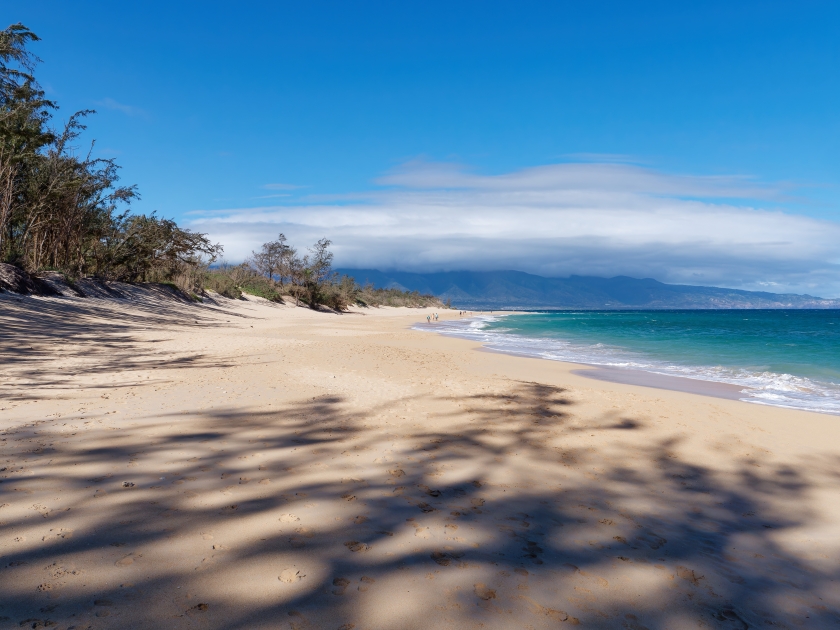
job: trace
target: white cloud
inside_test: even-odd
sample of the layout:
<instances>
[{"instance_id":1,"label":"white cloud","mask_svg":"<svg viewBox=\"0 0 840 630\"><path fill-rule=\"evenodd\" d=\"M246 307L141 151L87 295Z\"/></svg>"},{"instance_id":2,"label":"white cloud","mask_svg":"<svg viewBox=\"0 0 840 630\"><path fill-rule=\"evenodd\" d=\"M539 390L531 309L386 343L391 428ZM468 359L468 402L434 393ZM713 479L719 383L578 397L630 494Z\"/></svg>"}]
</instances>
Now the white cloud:
<instances>
[{"instance_id":1,"label":"white cloud","mask_svg":"<svg viewBox=\"0 0 840 630\"><path fill-rule=\"evenodd\" d=\"M263 189L272 190L292 190L297 189L302 187L297 185L282 183L270 183L262 186Z\"/></svg>"},{"instance_id":2,"label":"white cloud","mask_svg":"<svg viewBox=\"0 0 840 630\"><path fill-rule=\"evenodd\" d=\"M121 103L110 97L105 98L95 102L96 105L109 109L121 112L129 116L141 116L145 117L147 114L143 109L133 106Z\"/></svg>"},{"instance_id":3,"label":"white cloud","mask_svg":"<svg viewBox=\"0 0 840 630\"><path fill-rule=\"evenodd\" d=\"M338 266L425 271L464 269L516 269L551 276L578 274L653 277L663 281L800 292L831 296L840 295L840 266L835 262L840 254L840 224L753 206L783 199L787 189L738 176L714 177L671 175L640 167L617 164L564 164L543 166L495 176L473 175L458 165L412 162L376 180L381 188L364 195L289 205L204 213L192 225L224 243L229 260L240 260L270 236L281 231L301 247L325 235L333 240Z\"/></svg>"}]
</instances>

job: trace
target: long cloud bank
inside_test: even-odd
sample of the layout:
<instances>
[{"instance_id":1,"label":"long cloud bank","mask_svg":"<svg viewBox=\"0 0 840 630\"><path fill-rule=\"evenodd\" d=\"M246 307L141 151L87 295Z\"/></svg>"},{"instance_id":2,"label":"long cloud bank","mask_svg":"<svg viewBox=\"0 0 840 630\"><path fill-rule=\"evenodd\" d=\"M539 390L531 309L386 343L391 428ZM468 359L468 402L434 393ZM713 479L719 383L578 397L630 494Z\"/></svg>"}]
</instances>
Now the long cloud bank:
<instances>
[{"instance_id":1,"label":"long cloud bank","mask_svg":"<svg viewBox=\"0 0 840 630\"><path fill-rule=\"evenodd\" d=\"M333 240L338 266L417 271L515 269L547 276L586 275L652 277L667 282L714 285L784 292L810 293L827 297L840 296L840 223L755 207L782 199L783 190L737 177L704 177L671 175L635 166L615 164L556 164L491 177L472 174L454 164L410 163L376 181L378 189L365 194L303 199L294 205L228 210L199 213L191 225L224 244L229 261L241 260L262 243L283 231L295 245L303 246L325 235Z\"/></svg>"}]
</instances>

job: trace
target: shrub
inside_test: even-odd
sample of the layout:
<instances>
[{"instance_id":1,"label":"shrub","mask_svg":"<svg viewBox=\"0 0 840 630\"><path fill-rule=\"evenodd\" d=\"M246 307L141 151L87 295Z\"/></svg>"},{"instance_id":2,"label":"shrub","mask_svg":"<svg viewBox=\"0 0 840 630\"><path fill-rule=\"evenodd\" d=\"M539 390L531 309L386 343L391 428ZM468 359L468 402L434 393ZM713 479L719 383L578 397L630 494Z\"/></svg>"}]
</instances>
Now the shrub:
<instances>
[{"instance_id":1,"label":"shrub","mask_svg":"<svg viewBox=\"0 0 840 630\"><path fill-rule=\"evenodd\" d=\"M204 281L204 288L214 291L225 297L232 299L241 299L242 293L230 275L224 271L216 270L211 270L206 273Z\"/></svg>"},{"instance_id":2,"label":"shrub","mask_svg":"<svg viewBox=\"0 0 840 630\"><path fill-rule=\"evenodd\" d=\"M255 274L242 280L239 286L242 292L272 301L282 301L282 295L275 282L261 275Z\"/></svg>"}]
</instances>

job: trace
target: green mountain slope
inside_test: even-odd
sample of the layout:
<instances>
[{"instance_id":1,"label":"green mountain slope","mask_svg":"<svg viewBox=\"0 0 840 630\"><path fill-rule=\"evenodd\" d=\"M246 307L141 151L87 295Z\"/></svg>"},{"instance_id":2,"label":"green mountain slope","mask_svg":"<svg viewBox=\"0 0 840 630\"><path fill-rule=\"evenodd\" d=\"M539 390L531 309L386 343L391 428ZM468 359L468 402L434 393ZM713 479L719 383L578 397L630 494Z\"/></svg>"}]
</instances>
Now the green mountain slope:
<instances>
[{"instance_id":1,"label":"green mountain slope","mask_svg":"<svg viewBox=\"0 0 840 630\"><path fill-rule=\"evenodd\" d=\"M377 287L394 288L432 294L444 300L450 299L455 307L496 309L509 308L700 308L840 308L840 300L826 299L807 295L779 294L712 287L667 284L651 279L639 279L623 276L608 278L573 276L566 278L548 278L517 271L501 271L481 272L463 271L434 273L384 272L373 269L336 269L340 273L352 276L361 284L370 283Z\"/></svg>"}]
</instances>

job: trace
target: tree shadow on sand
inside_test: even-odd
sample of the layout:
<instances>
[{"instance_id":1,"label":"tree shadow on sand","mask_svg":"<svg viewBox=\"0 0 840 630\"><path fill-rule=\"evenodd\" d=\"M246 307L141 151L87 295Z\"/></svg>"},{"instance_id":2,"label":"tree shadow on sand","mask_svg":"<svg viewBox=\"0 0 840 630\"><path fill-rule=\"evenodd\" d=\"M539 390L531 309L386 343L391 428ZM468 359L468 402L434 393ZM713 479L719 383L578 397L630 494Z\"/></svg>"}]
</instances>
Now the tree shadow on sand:
<instances>
[{"instance_id":1,"label":"tree shadow on sand","mask_svg":"<svg viewBox=\"0 0 840 630\"><path fill-rule=\"evenodd\" d=\"M37 298L16 296L9 294L0 295L0 359L6 387L0 387L0 399L28 400L39 397L34 393L35 388L59 390L68 386L72 377L120 374L125 377L141 370L222 367L227 365L211 359L199 352L188 352L175 356L161 356L141 334L152 332L163 334L218 325L220 315L230 322L247 320L249 314L172 299L163 292L139 295L130 301L111 299ZM100 388L107 389L118 386L111 380ZM128 378L120 386L129 386L135 382ZM64 362L60 366L50 360L57 358Z\"/></svg>"},{"instance_id":2,"label":"tree shadow on sand","mask_svg":"<svg viewBox=\"0 0 840 630\"><path fill-rule=\"evenodd\" d=\"M445 399L463 409L448 419L447 430L417 430L405 440L371 418L392 417L410 398L358 414L338 395L307 400L272 411L212 410L148 419L135 429L89 428L82 440L70 441L62 428L45 423L5 434L5 457L18 468L2 472L0 517L6 535L0 572L0 616L15 627L106 628L362 628L521 627L664 628L838 627L837 562L792 551L779 543L779 535L812 521L811 492L837 482L838 461L811 461L808 473L758 457L741 461L733 472L687 461L679 455L678 439L647 441L642 419L610 416L584 422L571 416L573 406L562 389L521 382L502 394ZM587 447L586 438L601 431L615 438L608 450ZM74 476L75 463L99 470L96 476Z\"/></svg>"}]
</instances>

